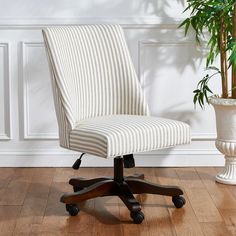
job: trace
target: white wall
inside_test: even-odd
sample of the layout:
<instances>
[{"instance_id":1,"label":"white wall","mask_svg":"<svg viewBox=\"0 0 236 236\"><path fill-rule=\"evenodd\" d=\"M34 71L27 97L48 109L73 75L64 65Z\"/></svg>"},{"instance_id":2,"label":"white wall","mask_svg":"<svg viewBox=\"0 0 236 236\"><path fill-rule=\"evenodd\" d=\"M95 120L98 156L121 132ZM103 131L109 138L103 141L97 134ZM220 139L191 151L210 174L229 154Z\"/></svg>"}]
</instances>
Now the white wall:
<instances>
[{"instance_id":1,"label":"white wall","mask_svg":"<svg viewBox=\"0 0 236 236\"><path fill-rule=\"evenodd\" d=\"M206 52L206 48L195 46L194 37L183 38L183 29L176 29L185 15L181 14L185 0L131 0L127 1L117 0L89 0L83 1L53 0L49 1L37 0L24 0L18 1L14 0L0 0L0 152L0 166L70 166L75 158L75 154L62 149L58 147L57 132L57 126L52 99L51 88L47 62L41 33L41 29L49 25L97 23L118 23L123 26L134 63L153 115L166 117L184 121L191 125L193 141L190 145L137 155L137 165L150 166L223 165L223 159L214 146L215 130L215 125L213 109L208 106L205 111L195 110L192 103L192 92L197 82L205 73L203 56ZM89 157L84 159L84 165L110 165L113 160L105 160L98 158ZM218 84L214 85L217 92Z\"/></svg>"}]
</instances>

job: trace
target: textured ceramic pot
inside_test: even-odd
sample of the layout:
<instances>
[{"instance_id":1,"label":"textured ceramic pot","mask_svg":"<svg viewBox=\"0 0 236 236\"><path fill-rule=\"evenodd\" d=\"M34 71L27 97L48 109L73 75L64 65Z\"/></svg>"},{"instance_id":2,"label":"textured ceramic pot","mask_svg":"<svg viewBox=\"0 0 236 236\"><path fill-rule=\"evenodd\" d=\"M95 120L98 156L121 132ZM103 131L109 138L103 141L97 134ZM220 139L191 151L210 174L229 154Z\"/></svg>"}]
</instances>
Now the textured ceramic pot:
<instances>
[{"instance_id":1,"label":"textured ceramic pot","mask_svg":"<svg viewBox=\"0 0 236 236\"><path fill-rule=\"evenodd\" d=\"M236 99L224 99L215 97L211 97L209 100L210 104L212 104L215 110L216 118L217 138L215 143L217 148L221 153L225 155L225 166L223 170L216 176L216 181L221 183L236 185Z\"/></svg>"}]
</instances>

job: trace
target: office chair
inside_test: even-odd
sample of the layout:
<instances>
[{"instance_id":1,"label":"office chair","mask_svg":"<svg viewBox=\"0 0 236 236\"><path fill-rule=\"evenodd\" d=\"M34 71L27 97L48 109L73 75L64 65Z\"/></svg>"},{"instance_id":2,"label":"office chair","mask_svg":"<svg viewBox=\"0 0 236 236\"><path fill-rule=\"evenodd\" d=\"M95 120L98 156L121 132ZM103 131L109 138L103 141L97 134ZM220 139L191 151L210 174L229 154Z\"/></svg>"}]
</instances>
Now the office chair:
<instances>
[{"instance_id":1,"label":"office chair","mask_svg":"<svg viewBox=\"0 0 236 236\"><path fill-rule=\"evenodd\" d=\"M134 223L140 224L144 218L140 204L135 198L133 194L147 193L171 196L175 207L181 208L185 203L182 190L176 186L163 186L145 181L143 175L124 176L123 168L131 168L135 166L133 153L143 152L190 143L190 127L183 122L150 116L141 87L137 78L126 43L122 28L118 25L83 25L79 26L71 26L51 27L43 29L43 33L51 75L55 107L58 121L60 146L72 150L83 153L72 167L78 170L83 154L91 154L103 158L114 158L114 177L102 177L93 179L73 178L68 182L73 186L74 192L64 194L60 201L66 204L66 210L73 216L78 214L79 210L77 203L93 198L107 196L117 196L122 200L129 210Z\"/></svg>"}]
</instances>

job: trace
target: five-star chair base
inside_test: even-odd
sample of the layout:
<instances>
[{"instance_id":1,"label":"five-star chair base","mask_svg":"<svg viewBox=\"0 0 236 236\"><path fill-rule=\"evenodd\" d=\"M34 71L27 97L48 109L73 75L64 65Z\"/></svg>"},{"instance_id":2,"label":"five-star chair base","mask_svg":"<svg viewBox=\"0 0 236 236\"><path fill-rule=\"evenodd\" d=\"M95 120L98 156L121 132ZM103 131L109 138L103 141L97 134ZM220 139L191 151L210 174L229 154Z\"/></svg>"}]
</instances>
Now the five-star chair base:
<instances>
[{"instance_id":1,"label":"five-star chair base","mask_svg":"<svg viewBox=\"0 0 236 236\"><path fill-rule=\"evenodd\" d=\"M98 197L109 196L118 196L124 203L130 211L130 215L134 223L139 224L144 220L144 215L141 211L141 207L140 203L136 200L133 194L142 194L142 193L163 195L172 197L172 201L176 208L181 208L185 203L185 199L180 195L183 195L183 191L179 187L175 186L165 186L152 183L145 180L143 174L124 177L123 173L124 165L124 161L123 157L115 157L114 160L114 177L102 177L93 179L75 178L70 179L69 184L73 185L74 193L68 193L64 194L61 198L61 202L66 203L66 209L72 217L79 213L79 208L77 203L90 199Z\"/></svg>"}]
</instances>

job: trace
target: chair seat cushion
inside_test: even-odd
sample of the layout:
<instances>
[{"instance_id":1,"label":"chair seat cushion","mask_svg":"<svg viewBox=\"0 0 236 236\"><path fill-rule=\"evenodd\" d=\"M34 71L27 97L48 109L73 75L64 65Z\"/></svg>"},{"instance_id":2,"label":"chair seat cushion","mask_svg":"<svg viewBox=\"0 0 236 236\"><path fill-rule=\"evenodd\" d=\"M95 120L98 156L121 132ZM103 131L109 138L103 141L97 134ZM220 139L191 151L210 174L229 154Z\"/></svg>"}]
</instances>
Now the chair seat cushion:
<instances>
[{"instance_id":1,"label":"chair seat cushion","mask_svg":"<svg viewBox=\"0 0 236 236\"><path fill-rule=\"evenodd\" d=\"M110 115L108 116L102 116L81 121L70 133L70 149L103 157L112 157L134 153L154 150L164 148L172 147L176 145L185 144L190 142L190 129L188 124L179 121L149 116L125 115Z\"/></svg>"}]
</instances>

